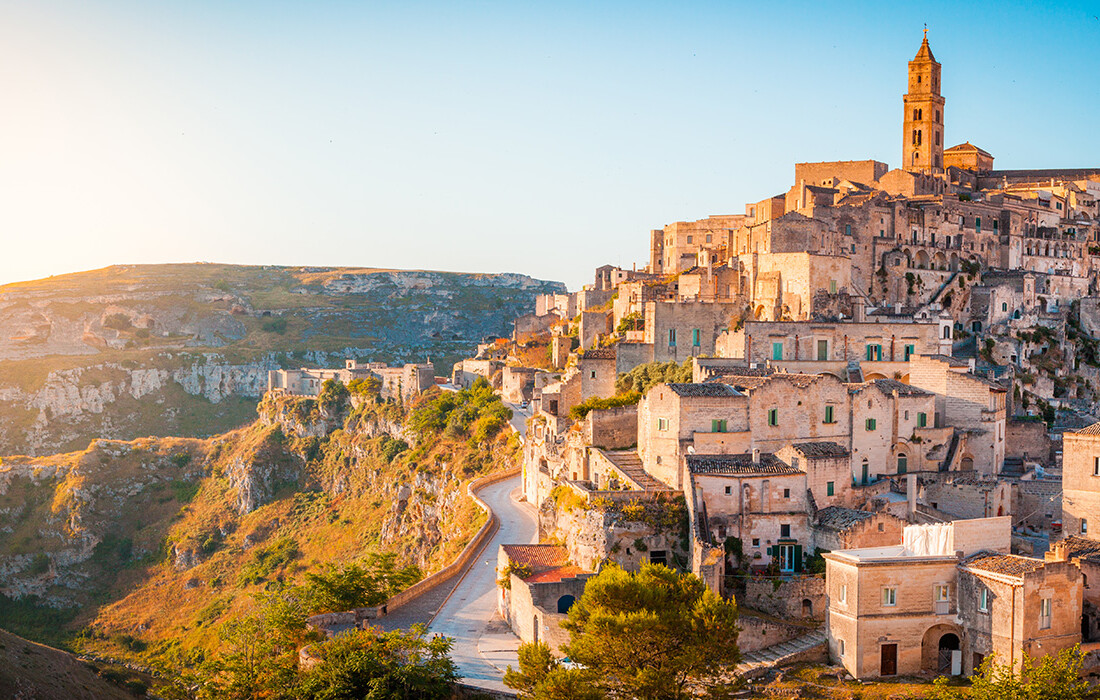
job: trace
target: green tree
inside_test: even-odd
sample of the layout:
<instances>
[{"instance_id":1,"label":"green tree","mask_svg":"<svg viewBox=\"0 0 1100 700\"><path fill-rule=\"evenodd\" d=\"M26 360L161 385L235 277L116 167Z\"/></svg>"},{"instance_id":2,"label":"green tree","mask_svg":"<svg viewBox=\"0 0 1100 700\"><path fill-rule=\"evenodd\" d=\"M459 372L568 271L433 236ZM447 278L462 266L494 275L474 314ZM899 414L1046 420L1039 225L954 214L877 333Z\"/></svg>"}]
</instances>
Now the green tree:
<instances>
[{"instance_id":1,"label":"green tree","mask_svg":"<svg viewBox=\"0 0 1100 700\"><path fill-rule=\"evenodd\" d=\"M619 376L616 382L616 389L619 394L625 394L633 391L643 395L651 388L657 384L671 382L690 382L692 378L692 366L690 357L681 364L671 361L664 363L656 362L639 365L628 372Z\"/></svg>"},{"instance_id":2,"label":"green tree","mask_svg":"<svg viewBox=\"0 0 1100 700\"><path fill-rule=\"evenodd\" d=\"M608 697L606 693L594 683L591 672L586 669L564 668L559 661L555 659L549 646L543 642L536 642L521 645L518 652L519 660L519 670L514 670L509 666L504 677L504 683L517 691L519 697L528 700L602 700Z\"/></svg>"},{"instance_id":3,"label":"green tree","mask_svg":"<svg viewBox=\"0 0 1100 700\"><path fill-rule=\"evenodd\" d=\"M349 393L348 389L341 381L334 379L329 379L324 382L317 398L317 402L321 409L330 415L338 415L346 409L349 398Z\"/></svg>"},{"instance_id":4,"label":"green tree","mask_svg":"<svg viewBox=\"0 0 1100 700\"><path fill-rule=\"evenodd\" d=\"M723 676L739 659L736 603L721 599L693 574L680 574L662 565L646 565L637 573L630 573L611 565L589 581L581 598L573 605L563 626L571 635L563 650L583 671L560 669L540 652L528 651L528 669L512 677L513 682L526 685L532 698L550 698L533 694L549 687L568 687L588 678L595 688L612 697L637 698L644 700L681 700L690 696L694 687L705 687L714 692L731 689Z\"/></svg>"},{"instance_id":5,"label":"green tree","mask_svg":"<svg viewBox=\"0 0 1100 700\"><path fill-rule=\"evenodd\" d=\"M419 625L408 631L380 632L372 628L345 633L310 648L311 655L321 661L302 675L297 685L286 697L340 700L444 700L453 697L453 684L458 678L456 667L448 656L453 640L439 636L425 639L423 627Z\"/></svg>"},{"instance_id":6,"label":"green tree","mask_svg":"<svg viewBox=\"0 0 1100 700\"><path fill-rule=\"evenodd\" d=\"M364 563L353 563L340 568L330 565L317 572L306 574L305 596L308 600L310 612L315 613L350 610L355 608L379 605L392 595L420 580L422 573L418 566L412 565L401 568L396 567L396 555L392 553L370 555Z\"/></svg>"},{"instance_id":7,"label":"green tree","mask_svg":"<svg viewBox=\"0 0 1100 700\"><path fill-rule=\"evenodd\" d=\"M1021 673L1016 674L1010 664L1000 664L993 655L986 658L977 674L972 677L969 692L965 693L957 688L950 686L947 678L941 677L935 681L929 697L933 700L1053 700L1082 700L1095 696L1090 691L1088 682L1081 680L1082 656L1079 646L1061 650L1058 654L1048 654L1037 661L1024 654Z\"/></svg>"}]
</instances>

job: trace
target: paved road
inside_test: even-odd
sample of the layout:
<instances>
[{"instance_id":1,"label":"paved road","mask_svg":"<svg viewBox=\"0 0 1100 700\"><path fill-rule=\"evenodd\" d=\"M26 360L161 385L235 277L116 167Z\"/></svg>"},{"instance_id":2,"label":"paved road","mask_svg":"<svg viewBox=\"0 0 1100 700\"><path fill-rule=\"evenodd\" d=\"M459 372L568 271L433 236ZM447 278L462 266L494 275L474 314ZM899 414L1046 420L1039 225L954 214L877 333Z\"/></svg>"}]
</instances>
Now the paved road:
<instances>
[{"instance_id":1,"label":"paved road","mask_svg":"<svg viewBox=\"0 0 1100 700\"><path fill-rule=\"evenodd\" d=\"M526 421L531 417L533 409L529 406L525 409L518 404L507 402L502 402L513 411L513 415L509 423L517 433L521 443L525 442L526 428Z\"/></svg>"},{"instance_id":2,"label":"paved road","mask_svg":"<svg viewBox=\"0 0 1100 700\"><path fill-rule=\"evenodd\" d=\"M530 505L518 502L520 479L519 475L484 488L479 495L499 517L500 525L498 531L467 570L449 598L439 610L429 628L429 634L441 634L455 639L451 656L467 683L490 689L505 690L501 680L507 665L518 666L516 651L519 642L498 614L498 597L496 565L499 544L536 542L537 530L535 511Z\"/></svg>"}]
</instances>

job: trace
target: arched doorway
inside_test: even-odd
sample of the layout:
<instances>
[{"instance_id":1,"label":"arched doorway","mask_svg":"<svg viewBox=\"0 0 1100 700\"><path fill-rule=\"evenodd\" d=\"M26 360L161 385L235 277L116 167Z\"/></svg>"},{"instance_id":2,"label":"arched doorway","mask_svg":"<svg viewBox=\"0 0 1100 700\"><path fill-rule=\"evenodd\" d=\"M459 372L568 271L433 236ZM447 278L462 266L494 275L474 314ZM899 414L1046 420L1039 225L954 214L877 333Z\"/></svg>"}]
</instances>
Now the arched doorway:
<instances>
[{"instance_id":1,"label":"arched doorway","mask_svg":"<svg viewBox=\"0 0 1100 700\"><path fill-rule=\"evenodd\" d=\"M811 599L803 599L801 603L802 618L813 618L813 605Z\"/></svg>"},{"instance_id":2,"label":"arched doorway","mask_svg":"<svg viewBox=\"0 0 1100 700\"><path fill-rule=\"evenodd\" d=\"M962 665L962 632L956 625L948 623L942 623L930 627L923 636L922 644L921 667L923 671L935 673L939 675L959 675L963 672Z\"/></svg>"},{"instance_id":3,"label":"arched doorway","mask_svg":"<svg viewBox=\"0 0 1100 700\"><path fill-rule=\"evenodd\" d=\"M960 462L960 471L973 471L974 467L974 461L972 457L968 455L963 456Z\"/></svg>"},{"instance_id":4,"label":"arched doorway","mask_svg":"<svg viewBox=\"0 0 1100 700\"><path fill-rule=\"evenodd\" d=\"M961 658L960 641L957 635L953 633L947 633L940 637L938 645L937 666L936 671L943 675L957 675L962 669L956 670L953 666L953 657L957 655Z\"/></svg>"},{"instance_id":5,"label":"arched doorway","mask_svg":"<svg viewBox=\"0 0 1100 700\"><path fill-rule=\"evenodd\" d=\"M575 597L567 594L560 597L557 602L557 612L561 614L566 614L575 602Z\"/></svg>"}]
</instances>

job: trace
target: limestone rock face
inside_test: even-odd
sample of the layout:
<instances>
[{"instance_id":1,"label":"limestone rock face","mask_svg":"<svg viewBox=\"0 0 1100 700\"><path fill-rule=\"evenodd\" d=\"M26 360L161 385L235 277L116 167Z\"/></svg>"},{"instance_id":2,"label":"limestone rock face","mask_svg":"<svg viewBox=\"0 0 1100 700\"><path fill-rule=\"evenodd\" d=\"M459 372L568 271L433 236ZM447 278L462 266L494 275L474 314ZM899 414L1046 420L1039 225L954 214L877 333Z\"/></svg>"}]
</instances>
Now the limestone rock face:
<instances>
[{"instance_id":1,"label":"limestone rock face","mask_svg":"<svg viewBox=\"0 0 1100 700\"><path fill-rule=\"evenodd\" d=\"M514 274L478 274L363 269L252 267L205 265L122 266L0 287L0 359L8 371L0 373L0 454L39 455L84 448L93 438L130 439L145 435L207 436L244 424L266 388L269 369L340 365L348 358L396 363L431 359L445 375L454 361L469 355L484 337L511 334L511 320L534 309L535 295L565 291L563 285Z\"/></svg>"}]
</instances>

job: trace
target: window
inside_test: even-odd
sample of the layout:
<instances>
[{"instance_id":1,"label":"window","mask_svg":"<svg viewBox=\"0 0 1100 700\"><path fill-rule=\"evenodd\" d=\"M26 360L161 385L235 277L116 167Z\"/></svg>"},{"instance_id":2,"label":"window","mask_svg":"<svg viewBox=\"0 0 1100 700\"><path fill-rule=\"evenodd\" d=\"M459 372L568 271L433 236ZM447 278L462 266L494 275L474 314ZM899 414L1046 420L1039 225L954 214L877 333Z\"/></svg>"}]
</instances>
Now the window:
<instances>
[{"instance_id":1,"label":"window","mask_svg":"<svg viewBox=\"0 0 1100 700\"><path fill-rule=\"evenodd\" d=\"M830 481L826 483L827 496L834 496L834 481Z\"/></svg>"},{"instance_id":2,"label":"window","mask_svg":"<svg viewBox=\"0 0 1100 700\"><path fill-rule=\"evenodd\" d=\"M1080 533L1083 535L1087 534L1087 519L1082 518L1080 522Z\"/></svg>"},{"instance_id":3,"label":"window","mask_svg":"<svg viewBox=\"0 0 1100 700\"><path fill-rule=\"evenodd\" d=\"M936 584L934 587L934 599L936 603L949 602L949 588L947 584Z\"/></svg>"},{"instance_id":4,"label":"window","mask_svg":"<svg viewBox=\"0 0 1100 700\"><path fill-rule=\"evenodd\" d=\"M975 226L976 232L980 233L981 232L982 220L980 216L976 216L978 217L975 217Z\"/></svg>"},{"instance_id":5,"label":"window","mask_svg":"<svg viewBox=\"0 0 1100 700\"><path fill-rule=\"evenodd\" d=\"M904 347L904 360L907 361L909 360L911 356L915 354L915 344L906 344Z\"/></svg>"},{"instance_id":6,"label":"window","mask_svg":"<svg viewBox=\"0 0 1100 700\"><path fill-rule=\"evenodd\" d=\"M844 658L845 654L845 644L844 640L838 640L839 656Z\"/></svg>"},{"instance_id":7,"label":"window","mask_svg":"<svg viewBox=\"0 0 1100 700\"><path fill-rule=\"evenodd\" d=\"M725 486L724 492L727 496L732 494L732 487L727 485L728 486Z\"/></svg>"},{"instance_id":8,"label":"window","mask_svg":"<svg viewBox=\"0 0 1100 700\"><path fill-rule=\"evenodd\" d=\"M727 432L727 420L722 420L712 419L712 428L711 432L718 433L723 433Z\"/></svg>"},{"instance_id":9,"label":"window","mask_svg":"<svg viewBox=\"0 0 1100 700\"><path fill-rule=\"evenodd\" d=\"M979 612L989 612L989 591L987 588L983 588L980 592L978 608Z\"/></svg>"},{"instance_id":10,"label":"window","mask_svg":"<svg viewBox=\"0 0 1100 700\"><path fill-rule=\"evenodd\" d=\"M897 474L901 475L907 473L907 455L903 454L899 454L897 458Z\"/></svg>"},{"instance_id":11,"label":"window","mask_svg":"<svg viewBox=\"0 0 1100 700\"><path fill-rule=\"evenodd\" d=\"M1100 476L1100 457L1094 457L1093 476Z\"/></svg>"},{"instance_id":12,"label":"window","mask_svg":"<svg viewBox=\"0 0 1100 700\"><path fill-rule=\"evenodd\" d=\"M695 348L700 346L700 333L699 329L692 329L692 344Z\"/></svg>"},{"instance_id":13,"label":"window","mask_svg":"<svg viewBox=\"0 0 1100 700\"><path fill-rule=\"evenodd\" d=\"M688 235L686 239L687 244L691 244L693 241L693 236L689 235Z\"/></svg>"},{"instance_id":14,"label":"window","mask_svg":"<svg viewBox=\"0 0 1100 700\"><path fill-rule=\"evenodd\" d=\"M668 346L676 346L676 329L669 329L668 334Z\"/></svg>"},{"instance_id":15,"label":"window","mask_svg":"<svg viewBox=\"0 0 1100 700\"><path fill-rule=\"evenodd\" d=\"M752 541L752 546L754 547L758 547L760 546L760 542L759 538L753 538Z\"/></svg>"},{"instance_id":16,"label":"window","mask_svg":"<svg viewBox=\"0 0 1100 700\"><path fill-rule=\"evenodd\" d=\"M829 290L830 294L837 294L837 284L836 280L830 280L829 286Z\"/></svg>"},{"instance_id":17,"label":"window","mask_svg":"<svg viewBox=\"0 0 1100 700\"><path fill-rule=\"evenodd\" d=\"M1002 302L1002 312L1007 312L1007 304L1006 302Z\"/></svg>"},{"instance_id":18,"label":"window","mask_svg":"<svg viewBox=\"0 0 1100 700\"><path fill-rule=\"evenodd\" d=\"M1050 598L1042 598L1040 602L1039 629L1050 629L1051 625L1052 599Z\"/></svg>"},{"instance_id":19,"label":"window","mask_svg":"<svg viewBox=\"0 0 1100 700\"><path fill-rule=\"evenodd\" d=\"M778 422L777 409L773 408L768 410L768 426L777 426Z\"/></svg>"},{"instance_id":20,"label":"window","mask_svg":"<svg viewBox=\"0 0 1100 700\"><path fill-rule=\"evenodd\" d=\"M922 427L920 428L926 427L927 423L927 417L926 413L920 412L917 415L917 427Z\"/></svg>"},{"instance_id":21,"label":"window","mask_svg":"<svg viewBox=\"0 0 1100 700\"><path fill-rule=\"evenodd\" d=\"M791 534L791 526L788 524L781 524L780 529L780 538L790 538Z\"/></svg>"},{"instance_id":22,"label":"window","mask_svg":"<svg viewBox=\"0 0 1100 700\"><path fill-rule=\"evenodd\" d=\"M817 361L828 361L828 340L817 340Z\"/></svg>"},{"instance_id":23,"label":"window","mask_svg":"<svg viewBox=\"0 0 1100 700\"><path fill-rule=\"evenodd\" d=\"M772 360L783 360L783 343L780 341L772 343Z\"/></svg>"},{"instance_id":24,"label":"window","mask_svg":"<svg viewBox=\"0 0 1100 700\"><path fill-rule=\"evenodd\" d=\"M706 243L711 243L712 241L712 234L706 234Z\"/></svg>"},{"instance_id":25,"label":"window","mask_svg":"<svg viewBox=\"0 0 1100 700\"><path fill-rule=\"evenodd\" d=\"M868 418L865 423L866 431L874 431L876 428L876 419L872 418Z\"/></svg>"},{"instance_id":26,"label":"window","mask_svg":"<svg viewBox=\"0 0 1100 700\"><path fill-rule=\"evenodd\" d=\"M845 235L851 236L852 234L851 226L850 224L846 224L845 229Z\"/></svg>"},{"instance_id":27,"label":"window","mask_svg":"<svg viewBox=\"0 0 1100 700\"><path fill-rule=\"evenodd\" d=\"M789 499L790 497L790 489L786 487L783 491L783 498L785 499Z\"/></svg>"},{"instance_id":28,"label":"window","mask_svg":"<svg viewBox=\"0 0 1100 700\"><path fill-rule=\"evenodd\" d=\"M897 592L896 587L884 587L882 590L882 605L885 607L891 607L896 606L896 600Z\"/></svg>"},{"instance_id":29,"label":"window","mask_svg":"<svg viewBox=\"0 0 1100 700\"><path fill-rule=\"evenodd\" d=\"M839 593L838 598L840 603L846 603L847 593L847 584L841 584L839 588Z\"/></svg>"},{"instance_id":30,"label":"window","mask_svg":"<svg viewBox=\"0 0 1100 700\"><path fill-rule=\"evenodd\" d=\"M590 375L591 379L595 379L597 378L597 374L596 370L592 370L590 373Z\"/></svg>"},{"instance_id":31,"label":"window","mask_svg":"<svg viewBox=\"0 0 1100 700\"><path fill-rule=\"evenodd\" d=\"M882 348L881 344L868 344L866 347L866 357L867 361L881 361L882 357Z\"/></svg>"},{"instance_id":32,"label":"window","mask_svg":"<svg viewBox=\"0 0 1100 700\"><path fill-rule=\"evenodd\" d=\"M667 431L669 427L669 422L667 418L657 418L657 427L659 431Z\"/></svg>"},{"instance_id":33,"label":"window","mask_svg":"<svg viewBox=\"0 0 1100 700\"><path fill-rule=\"evenodd\" d=\"M823 422L827 424L831 424L836 422L834 418L834 407L831 405L826 405L824 408L824 418Z\"/></svg>"}]
</instances>

